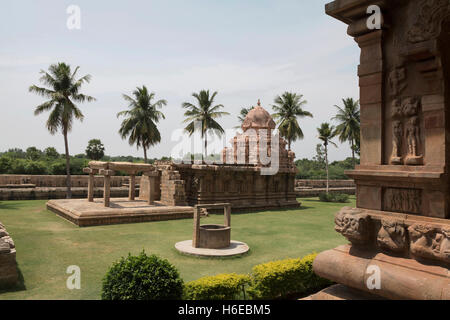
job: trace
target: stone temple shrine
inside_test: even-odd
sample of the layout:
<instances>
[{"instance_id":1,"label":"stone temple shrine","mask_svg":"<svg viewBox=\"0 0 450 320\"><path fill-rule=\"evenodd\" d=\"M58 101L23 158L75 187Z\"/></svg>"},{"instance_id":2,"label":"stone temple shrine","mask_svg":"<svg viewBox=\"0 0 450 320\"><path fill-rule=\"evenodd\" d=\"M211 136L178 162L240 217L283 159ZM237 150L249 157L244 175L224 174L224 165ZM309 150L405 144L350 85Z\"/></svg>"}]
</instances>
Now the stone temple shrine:
<instances>
[{"instance_id":1,"label":"stone temple shrine","mask_svg":"<svg viewBox=\"0 0 450 320\"><path fill-rule=\"evenodd\" d=\"M209 164L204 162L196 163L158 162L154 164L144 164L92 161L84 171L89 174L88 200L52 200L47 203L47 208L80 226L88 226L105 224L137 222L185 218L193 217L194 207L200 205L211 205L221 203L229 203L234 211L280 208L295 208L301 205L296 199L295 184L295 177L297 170L294 163L295 155L292 151L286 149L286 141L274 133L275 123L270 115L259 103L249 112L242 126L242 132L232 139L231 146L222 151L222 162ZM110 198L110 180L117 170L130 175L128 199ZM103 199L94 199L93 188L95 175L104 176L104 186ZM139 178L139 193L136 197L137 174Z\"/></svg>"}]
</instances>

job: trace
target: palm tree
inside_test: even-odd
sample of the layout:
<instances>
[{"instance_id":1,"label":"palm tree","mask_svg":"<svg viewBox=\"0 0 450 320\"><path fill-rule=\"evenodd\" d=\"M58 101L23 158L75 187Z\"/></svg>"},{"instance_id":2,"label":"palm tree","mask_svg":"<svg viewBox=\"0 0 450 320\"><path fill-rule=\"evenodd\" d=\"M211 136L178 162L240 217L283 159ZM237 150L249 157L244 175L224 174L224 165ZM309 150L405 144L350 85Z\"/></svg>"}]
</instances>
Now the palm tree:
<instances>
[{"instance_id":1,"label":"palm tree","mask_svg":"<svg viewBox=\"0 0 450 320\"><path fill-rule=\"evenodd\" d=\"M72 73L70 65L63 63L51 64L48 72L41 70L42 76L39 81L47 87L40 87L33 85L29 87L29 91L50 99L35 108L34 114L38 115L46 111L51 111L48 119L46 123L47 128L52 135L56 134L60 128L64 137L66 164L66 172L67 198L71 198L72 195L71 190L70 159L68 141L68 132L71 132L74 118L81 121L85 118L81 111L74 103L79 103L95 101L93 97L80 93L80 89L83 83L90 83L91 75L86 75L78 79L75 78L79 69L78 65Z\"/></svg>"},{"instance_id":2,"label":"palm tree","mask_svg":"<svg viewBox=\"0 0 450 320\"><path fill-rule=\"evenodd\" d=\"M242 125L246 118L248 114L254 107L247 108L243 107L242 109L241 107L240 113L238 117L239 123ZM237 128L241 127L239 126L235 127Z\"/></svg>"},{"instance_id":3,"label":"palm tree","mask_svg":"<svg viewBox=\"0 0 450 320\"><path fill-rule=\"evenodd\" d=\"M345 142L349 142L351 146L352 152L353 166L355 166L355 152L359 149L358 145L360 140L360 114L359 101L356 101L351 98L342 99L344 107L342 108L336 105L335 106L338 110L337 115L332 119L337 121L338 123L336 128L337 134L341 143Z\"/></svg>"},{"instance_id":4,"label":"palm tree","mask_svg":"<svg viewBox=\"0 0 450 320\"><path fill-rule=\"evenodd\" d=\"M212 131L220 137L224 132L224 130L216 120L217 119L225 115L229 115L229 113L220 111L219 110L224 107L222 104L214 105L214 100L218 93L219 92L214 92L211 96L209 90L202 90L198 93L193 93L192 96L196 99L197 106L188 102L183 102L182 107L188 110L183 114L186 118L183 122L189 124L185 127L185 131L189 133L190 137L195 131L195 122L201 122L201 136L204 140L205 151L204 158L207 159L207 135L208 131Z\"/></svg>"},{"instance_id":5,"label":"palm tree","mask_svg":"<svg viewBox=\"0 0 450 320\"><path fill-rule=\"evenodd\" d=\"M275 112L272 116L278 120L279 130L281 135L288 140L288 147L291 151L291 143L304 138L303 132L298 122L297 118L311 117L312 119L313 115L310 112L303 110L303 106L308 102L303 99L303 95L289 92L285 92L284 94L275 98L275 105L272 105L273 109Z\"/></svg>"},{"instance_id":6,"label":"palm tree","mask_svg":"<svg viewBox=\"0 0 450 320\"><path fill-rule=\"evenodd\" d=\"M336 135L337 134L335 128L328 123L323 123L322 122L321 127L317 128L317 130L319 134L319 139L323 141L323 143L325 150L325 154L326 174L327 178L326 191L328 194L329 190L329 175L328 154L328 145L331 144L337 147L337 145L330 139L333 139Z\"/></svg>"},{"instance_id":7,"label":"palm tree","mask_svg":"<svg viewBox=\"0 0 450 320\"><path fill-rule=\"evenodd\" d=\"M167 101L162 99L152 103L155 96L154 92L149 92L146 86L142 86L142 88L137 87L133 94L134 98L127 95L123 94L123 98L129 103L129 110L122 111L117 114L118 118L122 116L127 117L123 120L119 132L123 140L127 138L130 145L136 144L137 148L142 147L144 152L144 160L147 164L147 151L151 146L155 145L161 141L161 136L156 124L158 123L160 119L165 119L164 115L159 109L167 105Z\"/></svg>"}]
</instances>

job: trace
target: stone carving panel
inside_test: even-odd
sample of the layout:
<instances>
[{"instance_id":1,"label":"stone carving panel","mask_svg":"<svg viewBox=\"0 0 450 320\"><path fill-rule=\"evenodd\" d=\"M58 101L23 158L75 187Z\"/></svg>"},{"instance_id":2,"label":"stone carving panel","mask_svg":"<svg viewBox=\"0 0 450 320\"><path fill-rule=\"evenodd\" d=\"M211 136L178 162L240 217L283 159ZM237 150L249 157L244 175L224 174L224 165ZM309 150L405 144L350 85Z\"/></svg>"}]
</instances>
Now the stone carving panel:
<instances>
[{"instance_id":1,"label":"stone carving panel","mask_svg":"<svg viewBox=\"0 0 450 320\"><path fill-rule=\"evenodd\" d=\"M417 189L393 188L386 188L384 193L383 204L383 211L406 213L421 214L422 202L422 194L421 190Z\"/></svg>"},{"instance_id":2,"label":"stone carving panel","mask_svg":"<svg viewBox=\"0 0 450 320\"><path fill-rule=\"evenodd\" d=\"M392 131L392 152L390 160L390 163L394 165L400 165L404 164L409 165L419 165L423 164L423 155L421 155L419 151L420 135L420 118L419 120L420 103L421 99L416 97L409 97L405 98L395 98L391 105ZM405 144L405 152L401 147Z\"/></svg>"},{"instance_id":3,"label":"stone carving panel","mask_svg":"<svg viewBox=\"0 0 450 320\"><path fill-rule=\"evenodd\" d=\"M447 263L450 263L450 228L436 228L432 226L423 224L414 224L408 228L411 243L410 244L411 252L414 256L427 259L440 260Z\"/></svg>"},{"instance_id":4,"label":"stone carving panel","mask_svg":"<svg viewBox=\"0 0 450 320\"><path fill-rule=\"evenodd\" d=\"M369 240L370 230L369 225L370 221L370 217L366 214L361 211L363 210L348 207L344 207L336 214L335 219L335 230L340 233L349 240L352 244L357 245L366 245Z\"/></svg>"},{"instance_id":5,"label":"stone carving panel","mask_svg":"<svg viewBox=\"0 0 450 320\"><path fill-rule=\"evenodd\" d=\"M407 68L401 67L396 67L389 73L389 77L388 80L391 91L391 96L395 96L396 97L398 96L406 89L407 85L406 81L407 79L406 74L407 76L406 69Z\"/></svg>"},{"instance_id":6,"label":"stone carving panel","mask_svg":"<svg viewBox=\"0 0 450 320\"><path fill-rule=\"evenodd\" d=\"M407 38L410 43L417 43L433 39L439 36L442 24L445 19L450 17L450 0L423 0L420 6L419 13L415 22L407 34Z\"/></svg>"}]
</instances>

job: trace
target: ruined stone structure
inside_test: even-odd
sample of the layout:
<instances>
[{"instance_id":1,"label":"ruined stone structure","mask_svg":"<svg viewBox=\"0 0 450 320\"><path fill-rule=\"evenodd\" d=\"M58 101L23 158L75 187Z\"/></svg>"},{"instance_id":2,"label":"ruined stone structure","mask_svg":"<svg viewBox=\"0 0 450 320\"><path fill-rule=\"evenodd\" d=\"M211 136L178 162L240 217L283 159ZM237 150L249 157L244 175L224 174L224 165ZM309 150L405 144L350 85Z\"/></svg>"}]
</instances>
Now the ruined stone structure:
<instances>
[{"instance_id":1,"label":"ruined stone structure","mask_svg":"<svg viewBox=\"0 0 450 320\"><path fill-rule=\"evenodd\" d=\"M153 175L144 174L141 180L140 199L159 201L163 204L179 206L186 205L193 206L202 204L223 203L230 203L233 209L261 209L285 207L298 207L299 204L296 199L295 180L296 168L294 164L295 154L291 151L286 150L286 141L278 136L273 135L275 124L271 116L258 102L257 106L249 112L242 126L243 133L238 135L231 141L233 148L225 148L222 153L222 164L178 164L174 163L156 164L156 169ZM274 164L275 158L278 170L270 172L271 168ZM271 141L275 136L278 141Z\"/></svg>"},{"instance_id":2,"label":"ruined stone structure","mask_svg":"<svg viewBox=\"0 0 450 320\"><path fill-rule=\"evenodd\" d=\"M12 287L18 282L18 273L16 259L16 252L15 245L12 239L9 234L6 230L5 226L0 222L0 289Z\"/></svg>"},{"instance_id":3,"label":"ruined stone structure","mask_svg":"<svg viewBox=\"0 0 450 320\"><path fill-rule=\"evenodd\" d=\"M361 165L347 173L357 184L357 209L344 208L335 216L336 230L348 239L351 245L337 248L320 254L314 264L314 270L319 275L350 287L369 292L385 298L398 299L450 299L450 196L449 192L450 144L450 11L450 0L380 0L376 1L356 0L338 0L326 5L326 13L350 25L347 33L353 36L361 49L361 60L358 71L360 81L361 121ZM381 29L372 29L367 26L369 4L380 6L383 17ZM374 271L381 280L380 288L370 285Z\"/></svg>"}]
</instances>

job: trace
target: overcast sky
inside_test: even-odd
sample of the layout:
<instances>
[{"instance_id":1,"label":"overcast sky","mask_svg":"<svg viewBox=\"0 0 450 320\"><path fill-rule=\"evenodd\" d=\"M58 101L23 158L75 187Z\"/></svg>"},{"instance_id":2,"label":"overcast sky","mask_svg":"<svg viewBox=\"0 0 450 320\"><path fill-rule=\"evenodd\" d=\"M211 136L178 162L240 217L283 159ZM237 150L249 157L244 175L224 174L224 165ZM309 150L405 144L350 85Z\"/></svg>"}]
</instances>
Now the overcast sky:
<instances>
[{"instance_id":1,"label":"overcast sky","mask_svg":"<svg viewBox=\"0 0 450 320\"><path fill-rule=\"evenodd\" d=\"M44 126L48 113L37 117L33 115L34 107L43 102L43 98L28 92L28 87L33 84L39 85L39 71L56 62L64 62L81 67L79 75L92 74L92 80L82 91L97 98L96 102L79 105L85 116L85 122L76 123L69 137L70 154L83 153L89 139L101 138L109 155L142 155L142 151L122 140L117 133L121 122L115 115L128 107L121 94L130 94L136 86L145 85L159 97L169 102L163 110L167 118L159 124L162 142L149 151L150 158L168 155L176 143L171 141L172 131L182 127L183 113L180 103L191 100L191 94L202 89L208 89L219 92L216 102L225 105L225 111L232 114L220 120L223 128L231 128L237 125L237 118L240 108L255 105L258 99L269 112L275 96L287 90L303 94L308 103L305 109L315 114L313 119L299 119L306 138L293 144L297 158L312 158L315 154L315 147L319 142L316 129L322 122L329 121L335 112L334 104L342 104L341 99L345 97L359 98L356 71L359 55L357 45L346 33L346 25L324 14L324 4L330 0L215 0L103 1L19 0L1 2L0 19L0 151L15 147L26 149L29 145L43 148L54 145L62 154L64 146L62 134L51 136ZM66 7L77 4L81 10L81 30L68 30ZM339 160L351 156L350 148L345 144L330 150L330 160Z\"/></svg>"}]
</instances>

